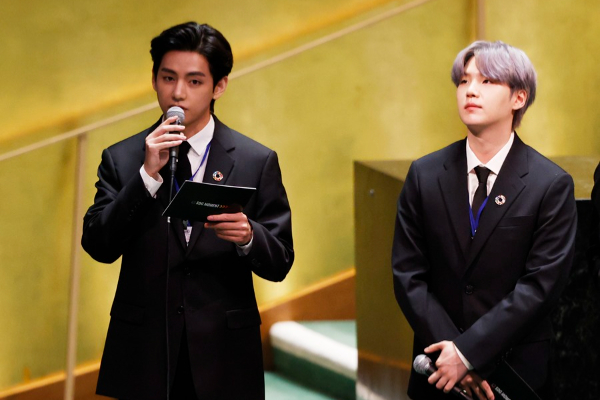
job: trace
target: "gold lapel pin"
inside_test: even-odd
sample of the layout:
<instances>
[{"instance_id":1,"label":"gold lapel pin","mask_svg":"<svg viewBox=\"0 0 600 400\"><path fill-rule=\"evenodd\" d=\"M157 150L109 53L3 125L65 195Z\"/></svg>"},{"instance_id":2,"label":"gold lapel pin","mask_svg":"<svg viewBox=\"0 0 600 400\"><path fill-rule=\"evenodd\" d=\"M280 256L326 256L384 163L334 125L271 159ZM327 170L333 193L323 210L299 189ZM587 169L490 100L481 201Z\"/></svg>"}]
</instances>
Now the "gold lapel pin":
<instances>
[{"instance_id":1,"label":"gold lapel pin","mask_svg":"<svg viewBox=\"0 0 600 400\"><path fill-rule=\"evenodd\" d=\"M223 174L219 171L215 171L212 176L214 180L218 182L222 180L223 178Z\"/></svg>"},{"instance_id":2,"label":"gold lapel pin","mask_svg":"<svg viewBox=\"0 0 600 400\"><path fill-rule=\"evenodd\" d=\"M498 206L502 206L506 201L506 197L503 195L499 195L495 197L495 202Z\"/></svg>"}]
</instances>

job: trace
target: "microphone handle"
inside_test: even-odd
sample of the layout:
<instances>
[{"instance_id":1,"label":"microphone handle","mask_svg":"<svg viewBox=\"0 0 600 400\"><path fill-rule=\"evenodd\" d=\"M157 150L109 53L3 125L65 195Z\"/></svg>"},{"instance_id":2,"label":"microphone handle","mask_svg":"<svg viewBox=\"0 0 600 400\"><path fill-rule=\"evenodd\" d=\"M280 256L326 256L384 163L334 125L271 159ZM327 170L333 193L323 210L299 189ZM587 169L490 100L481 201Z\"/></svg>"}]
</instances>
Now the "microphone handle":
<instances>
[{"instance_id":1,"label":"microphone handle","mask_svg":"<svg viewBox=\"0 0 600 400\"><path fill-rule=\"evenodd\" d=\"M170 157L169 159L171 175L172 173L173 177L177 169L179 146L175 146L170 148Z\"/></svg>"},{"instance_id":2,"label":"microphone handle","mask_svg":"<svg viewBox=\"0 0 600 400\"><path fill-rule=\"evenodd\" d=\"M179 150L179 146L175 146L170 148L170 156L169 160L170 166L171 175L174 177L175 173L177 169L178 158ZM181 122L179 118L171 125L181 125Z\"/></svg>"}]
</instances>

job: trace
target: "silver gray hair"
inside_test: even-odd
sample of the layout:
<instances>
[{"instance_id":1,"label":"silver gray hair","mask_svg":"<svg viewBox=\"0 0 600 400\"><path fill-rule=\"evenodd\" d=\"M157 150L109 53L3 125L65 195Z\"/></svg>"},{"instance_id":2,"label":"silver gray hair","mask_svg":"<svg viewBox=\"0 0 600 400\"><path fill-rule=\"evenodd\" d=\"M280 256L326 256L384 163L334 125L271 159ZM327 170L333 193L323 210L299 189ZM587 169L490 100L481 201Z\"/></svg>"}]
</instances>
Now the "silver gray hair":
<instances>
[{"instance_id":1,"label":"silver gray hair","mask_svg":"<svg viewBox=\"0 0 600 400\"><path fill-rule=\"evenodd\" d=\"M511 95L519 90L524 90L527 94L527 99L525 105L514 113L512 124L513 130L519 126L526 110L535 101L537 81L537 75L531 62L525 53L521 50L501 42L475 41L457 55L453 65L451 75L453 83L458 86L464 75L466 64L474 57L478 69L483 76L498 82L507 84L511 90Z\"/></svg>"}]
</instances>

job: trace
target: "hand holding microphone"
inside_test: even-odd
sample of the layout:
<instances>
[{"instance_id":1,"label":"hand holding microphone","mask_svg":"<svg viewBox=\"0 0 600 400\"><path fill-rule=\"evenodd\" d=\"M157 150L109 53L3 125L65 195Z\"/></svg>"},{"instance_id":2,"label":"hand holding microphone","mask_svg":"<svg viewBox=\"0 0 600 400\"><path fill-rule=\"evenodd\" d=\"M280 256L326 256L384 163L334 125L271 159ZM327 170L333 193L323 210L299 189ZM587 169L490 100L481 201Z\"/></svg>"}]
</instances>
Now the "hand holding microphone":
<instances>
[{"instance_id":1,"label":"hand holding microphone","mask_svg":"<svg viewBox=\"0 0 600 400\"><path fill-rule=\"evenodd\" d=\"M180 125L184 120L185 116L183 110L179 107L171 107L167 113L163 122L152 132L145 138L145 145L146 149L145 153L144 168L148 175L159 181L159 172L171 158L171 149L175 147L175 164L177 159L177 147L185 138L183 131L184 127ZM170 110L174 109L175 113Z\"/></svg>"},{"instance_id":2,"label":"hand holding microphone","mask_svg":"<svg viewBox=\"0 0 600 400\"><path fill-rule=\"evenodd\" d=\"M468 388L479 400L494 400L495 398L492 388L486 380L481 379L478 374L473 371L468 371L466 376L463 377L460 381L461 386ZM426 355L422 354L415 358L413 365L416 372L427 376L430 376L438 370L433 362ZM466 400L473 400L468 391L453 385L451 391L454 395ZM432 347L430 346L426 351Z\"/></svg>"},{"instance_id":3,"label":"hand holding microphone","mask_svg":"<svg viewBox=\"0 0 600 400\"><path fill-rule=\"evenodd\" d=\"M438 370L432 362L431 359L424 354L421 354L416 357L413 363L413 367L417 373L428 376L429 376ZM465 391L458 388L459 387L454 386L451 391L455 395L465 400L474 400Z\"/></svg>"}]
</instances>

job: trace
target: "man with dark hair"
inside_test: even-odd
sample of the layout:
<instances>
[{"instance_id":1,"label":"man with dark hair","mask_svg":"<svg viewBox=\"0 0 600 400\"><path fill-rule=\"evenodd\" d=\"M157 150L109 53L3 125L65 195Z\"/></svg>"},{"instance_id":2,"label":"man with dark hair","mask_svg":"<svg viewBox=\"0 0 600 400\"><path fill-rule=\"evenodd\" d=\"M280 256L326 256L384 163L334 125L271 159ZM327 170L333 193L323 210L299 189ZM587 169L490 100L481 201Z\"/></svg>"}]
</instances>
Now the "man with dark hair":
<instances>
[{"instance_id":1,"label":"man with dark hair","mask_svg":"<svg viewBox=\"0 0 600 400\"><path fill-rule=\"evenodd\" d=\"M411 372L408 394L413 399L441 399L455 386L477 399L494 399L494 393L486 379L504 360L545 400L553 397L549 368L553 335L549 315L566 283L574 252L576 220L573 180L565 171L522 142L515 132L527 108L534 100L536 88L536 73L525 52L500 42L477 41L458 53L452 71L452 79L456 86L459 116L468 129L467 138L413 162L399 198L392 258L396 298L414 332L413 354L428 353L434 358L437 371L428 377Z\"/></svg>"},{"instance_id":2,"label":"man with dark hair","mask_svg":"<svg viewBox=\"0 0 600 400\"><path fill-rule=\"evenodd\" d=\"M97 191L94 202L85 216L82 243L85 250L97 261L111 263L122 257L122 264L98 380L97 394L124 399L264 399L264 383L260 334L260 319L253 288L252 273L272 281L283 281L294 260L291 229L291 215L276 153L221 123L212 112L214 103L226 90L233 61L230 45L220 32L209 26L191 22L169 28L152 40L152 82L163 116L173 105L182 108L185 114L184 126L173 124L177 118L161 117L153 126L104 150L98 172ZM169 150L180 145L177 187L187 180L257 188L243 212L211 216L206 224L161 216L170 199Z\"/></svg>"}]
</instances>

